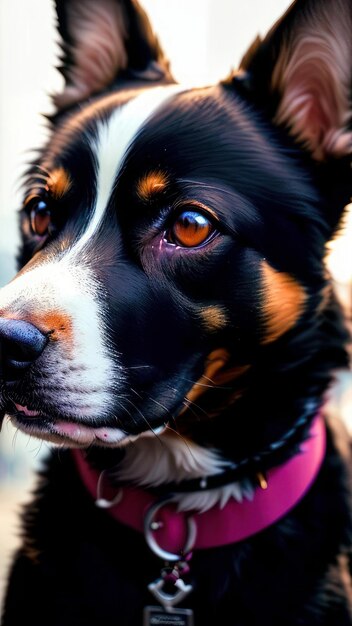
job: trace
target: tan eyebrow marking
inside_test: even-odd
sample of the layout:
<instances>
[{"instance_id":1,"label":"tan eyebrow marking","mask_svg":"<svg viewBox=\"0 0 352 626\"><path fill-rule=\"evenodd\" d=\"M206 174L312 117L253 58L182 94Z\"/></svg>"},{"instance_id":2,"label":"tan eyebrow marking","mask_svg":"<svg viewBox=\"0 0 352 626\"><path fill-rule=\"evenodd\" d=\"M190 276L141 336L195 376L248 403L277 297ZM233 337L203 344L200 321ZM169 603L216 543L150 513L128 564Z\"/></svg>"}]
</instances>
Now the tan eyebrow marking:
<instances>
[{"instance_id":1,"label":"tan eyebrow marking","mask_svg":"<svg viewBox=\"0 0 352 626\"><path fill-rule=\"evenodd\" d=\"M59 200L69 191L72 185L72 181L69 174L63 167L59 167L50 172L48 171L47 175L39 174L36 175L36 179L40 179L34 190L24 199L24 206L31 202L32 199L38 198L43 191L50 192L50 193L54 199Z\"/></svg>"},{"instance_id":2,"label":"tan eyebrow marking","mask_svg":"<svg viewBox=\"0 0 352 626\"><path fill-rule=\"evenodd\" d=\"M154 171L148 173L139 180L137 184L137 193L140 199L144 201L149 201L152 197L165 191L169 181L167 176L164 172L160 171Z\"/></svg>"},{"instance_id":3,"label":"tan eyebrow marking","mask_svg":"<svg viewBox=\"0 0 352 626\"><path fill-rule=\"evenodd\" d=\"M274 341L294 326L303 312L305 303L307 299L307 295L303 287L291 276L287 273L278 271L273 268L264 260L262 264L263 290L263 311L265 327L265 336L262 341L264 345Z\"/></svg>"},{"instance_id":4,"label":"tan eyebrow marking","mask_svg":"<svg viewBox=\"0 0 352 626\"><path fill-rule=\"evenodd\" d=\"M46 189L51 192L54 198L58 200L62 198L70 189L72 185L72 181L69 174L62 166L51 171L47 180L47 184Z\"/></svg>"}]
</instances>

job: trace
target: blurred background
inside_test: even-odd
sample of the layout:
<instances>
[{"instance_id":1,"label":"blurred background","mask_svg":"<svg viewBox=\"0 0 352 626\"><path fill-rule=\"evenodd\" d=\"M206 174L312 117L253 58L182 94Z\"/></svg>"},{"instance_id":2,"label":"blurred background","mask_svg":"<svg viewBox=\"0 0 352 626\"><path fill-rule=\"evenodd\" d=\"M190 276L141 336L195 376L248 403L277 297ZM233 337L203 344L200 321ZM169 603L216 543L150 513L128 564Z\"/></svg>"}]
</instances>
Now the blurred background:
<instances>
[{"instance_id":1,"label":"blurred background","mask_svg":"<svg viewBox=\"0 0 352 626\"><path fill-rule=\"evenodd\" d=\"M55 31L54 4L49 0L0 0L0 273L0 287L15 275L15 259L18 242L17 223L17 211L21 202L20 176L33 155L33 149L41 146L47 137L47 128L41 113L50 113L52 109L49 94L60 89L62 77L54 68L58 63L58 37ZM202 84L213 82L226 76L232 68L237 66L243 53L258 34L264 34L289 5L288 0L248 0L244 3L232 0L141 0L171 61L174 76L180 81ZM33 473L47 449L47 445L16 432L6 421L0 439L0 604L10 558L17 544L18 521L17 516L21 503L26 501L33 485ZM331 248L330 266L335 278L339 295L344 304L347 315L351 316L352 272L352 215L346 222L343 235ZM332 401L332 410L342 411L347 422L352 419L352 393L351 376L343 374Z\"/></svg>"}]
</instances>

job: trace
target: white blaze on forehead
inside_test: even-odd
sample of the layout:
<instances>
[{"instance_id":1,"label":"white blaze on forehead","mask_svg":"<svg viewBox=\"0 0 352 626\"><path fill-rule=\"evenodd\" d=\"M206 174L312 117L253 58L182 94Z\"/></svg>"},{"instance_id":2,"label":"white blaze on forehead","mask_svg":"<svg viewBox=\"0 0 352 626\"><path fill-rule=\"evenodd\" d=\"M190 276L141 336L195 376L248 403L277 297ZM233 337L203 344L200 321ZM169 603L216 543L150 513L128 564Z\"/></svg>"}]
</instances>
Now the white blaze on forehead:
<instances>
[{"instance_id":1,"label":"white blaze on forehead","mask_svg":"<svg viewBox=\"0 0 352 626\"><path fill-rule=\"evenodd\" d=\"M96 198L93 214L86 230L70 252L74 254L81 250L85 245L98 230L115 184L116 178L121 170L128 150L145 124L157 110L173 96L185 90L185 86L177 85L151 88L116 110L112 114L107 120L102 120L98 123L97 136L91 145L97 169Z\"/></svg>"},{"instance_id":2,"label":"white blaze on forehead","mask_svg":"<svg viewBox=\"0 0 352 626\"><path fill-rule=\"evenodd\" d=\"M106 329L103 322L105 312L99 302L99 288L90 267L77 257L98 230L105 213L117 176L123 166L127 151L146 122L168 99L186 89L177 85L149 89L112 113L107 120L98 122L97 135L91 146L96 164L97 175L96 184L96 199L92 214L85 231L75 245L56 261L49 257L39 265L22 273L0 291L0 313L26 320L39 315L45 323L45 315L49 321L51 313L67 316L71 327L71 333L62 334L57 342L52 342L46 353L44 367L51 378L52 386L63 390L59 401L65 410L69 407L71 417L90 419L109 414L114 408L114 394L122 392L125 381L117 353L110 347ZM46 390L47 395L52 393L51 389Z\"/></svg>"}]
</instances>

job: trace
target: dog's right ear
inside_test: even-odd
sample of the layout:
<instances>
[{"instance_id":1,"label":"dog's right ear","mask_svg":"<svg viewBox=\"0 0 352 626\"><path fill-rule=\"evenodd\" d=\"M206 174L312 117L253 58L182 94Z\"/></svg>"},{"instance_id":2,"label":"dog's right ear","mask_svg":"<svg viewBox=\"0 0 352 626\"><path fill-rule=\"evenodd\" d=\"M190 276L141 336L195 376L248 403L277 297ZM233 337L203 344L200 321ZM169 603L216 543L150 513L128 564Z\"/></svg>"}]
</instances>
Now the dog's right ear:
<instances>
[{"instance_id":1,"label":"dog's right ear","mask_svg":"<svg viewBox=\"0 0 352 626\"><path fill-rule=\"evenodd\" d=\"M257 40L243 58L238 76L233 77L234 83L278 126L288 132L312 160L324 194L327 200L326 218L332 229L336 228L344 207L352 200L352 184L351 167L352 143L352 0L295 0L284 15L273 27L263 41Z\"/></svg>"},{"instance_id":2,"label":"dog's right ear","mask_svg":"<svg viewBox=\"0 0 352 626\"><path fill-rule=\"evenodd\" d=\"M64 90L52 98L58 110L63 110L88 98L106 89L115 82L120 75L154 81L174 82L169 71L169 67L147 17L137 0L56 0L56 8L58 19L58 29L61 36L63 53L61 71L65 80Z\"/></svg>"},{"instance_id":3,"label":"dog's right ear","mask_svg":"<svg viewBox=\"0 0 352 626\"><path fill-rule=\"evenodd\" d=\"M352 117L351 95L352 65L352 0L296 0L269 32L263 41L257 39L243 58L240 67L245 72L250 91L277 124L288 127L291 133L311 154L314 159L322 161L332 158L340 158L352 152L352 134L350 128Z\"/></svg>"}]
</instances>

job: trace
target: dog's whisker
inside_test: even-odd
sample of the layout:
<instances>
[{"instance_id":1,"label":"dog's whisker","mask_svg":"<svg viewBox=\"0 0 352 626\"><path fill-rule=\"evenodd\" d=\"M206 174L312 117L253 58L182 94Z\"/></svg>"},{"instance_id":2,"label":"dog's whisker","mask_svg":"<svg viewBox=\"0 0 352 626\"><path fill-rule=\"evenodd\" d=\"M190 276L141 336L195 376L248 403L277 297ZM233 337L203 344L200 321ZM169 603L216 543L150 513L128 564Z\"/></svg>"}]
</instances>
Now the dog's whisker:
<instances>
[{"instance_id":1,"label":"dog's whisker","mask_svg":"<svg viewBox=\"0 0 352 626\"><path fill-rule=\"evenodd\" d=\"M28 447L31 443L32 442L32 438L31 434L28 434L28 436L25 447L26 447L27 450L28 448Z\"/></svg>"},{"instance_id":2,"label":"dog's whisker","mask_svg":"<svg viewBox=\"0 0 352 626\"><path fill-rule=\"evenodd\" d=\"M182 402L182 403L184 407L192 413L195 417L197 421L200 421L201 419L199 415L192 407L188 401L187 403L184 399ZM176 419L175 422L176 424Z\"/></svg>"},{"instance_id":3,"label":"dog's whisker","mask_svg":"<svg viewBox=\"0 0 352 626\"><path fill-rule=\"evenodd\" d=\"M170 415L171 415L171 413L169 409L164 405L158 401L148 394L145 394L146 398L147 398L154 403L162 408L167 413ZM143 398L135 389L131 388L131 391L141 399L143 399Z\"/></svg>"},{"instance_id":4,"label":"dog's whisker","mask_svg":"<svg viewBox=\"0 0 352 626\"><path fill-rule=\"evenodd\" d=\"M133 420L133 417L131 413L128 408L123 405L120 402L119 406L119 410L120 409L127 413L129 417L131 417Z\"/></svg>"},{"instance_id":5,"label":"dog's whisker","mask_svg":"<svg viewBox=\"0 0 352 626\"><path fill-rule=\"evenodd\" d=\"M42 448L43 440L41 440L38 446L38 442L36 440L36 446L33 450L29 451L34 455L33 458L36 459L40 453Z\"/></svg>"},{"instance_id":6,"label":"dog's whisker","mask_svg":"<svg viewBox=\"0 0 352 626\"><path fill-rule=\"evenodd\" d=\"M138 425L138 423L137 421L129 409L120 403L119 406L129 417L133 422L134 424ZM116 419L118 421L119 421L117 417Z\"/></svg>"},{"instance_id":7,"label":"dog's whisker","mask_svg":"<svg viewBox=\"0 0 352 626\"><path fill-rule=\"evenodd\" d=\"M183 402L189 406L191 406L202 413L209 419L210 419L210 417L209 415L203 408L193 401L185 397Z\"/></svg>"},{"instance_id":8,"label":"dog's whisker","mask_svg":"<svg viewBox=\"0 0 352 626\"><path fill-rule=\"evenodd\" d=\"M147 394L147 398L155 404L162 408L167 414L172 415L169 409L164 405Z\"/></svg>"},{"instance_id":9,"label":"dog's whisker","mask_svg":"<svg viewBox=\"0 0 352 626\"><path fill-rule=\"evenodd\" d=\"M158 406L159 406L167 413L172 417L173 417L170 411L164 405L157 401L148 394L146 394L146 396L147 398ZM142 397L137 391L132 388L131 387L131 391L135 393L138 397L142 399ZM154 430L152 429L154 433L155 434L156 434Z\"/></svg>"},{"instance_id":10,"label":"dog's whisker","mask_svg":"<svg viewBox=\"0 0 352 626\"><path fill-rule=\"evenodd\" d=\"M64 444L60 444L58 447L58 451L57 453L59 462L62 463L62 458L61 453L64 449Z\"/></svg>"},{"instance_id":11,"label":"dog's whisker","mask_svg":"<svg viewBox=\"0 0 352 626\"><path fill-rule=\"evenodd\" d=\"M137 392L134 388L131 387L131 391L136 395L137 395L138 398L143 399L141 394Z\"/></svg>"},{"instance_id":12,"label":"dog's whisker","mask_svg":"<svg viewBox=\"0 0 352 626\"><path fill-rule=\"evenodd\" d=\"M198 381L194 381L190 379L186 378L180 378L183 380L190 383L195 386L203 387L211 389L220 390L230 391L234 388L233 387L223 386L217 385L215 382L203 375L202 378L208 379L211 384L202 383Z\"/></svg>"},{"instance_id":13,"label":"dog's whisker","mask_svg":"<svg viewBox=\"0 0 352 626\"><path fill-rule=\"evenodd\" d=\"M130 403L133 407L139 414L147 425L150 430L158 439L160 442L160 438L153 428L152 426L142 412L132 401L127 398L126 397L126 401Z\"/></svg>"},{"instance_id":14,"label":"dog's whisker","mask_svg":"<svg viewBox=\"0 0 352 626\"><path fill-rule=\"evenodd\" d=\"M163 409L172 421L176 424L175 418L174 417L170 410L164 405L150 396L148 395L147 394L147 398L155 404ZM167 424L164 425L167 426Z\"/></svg>"},{"instance_id":15,"label":"dog's whisker","mask_svg":"<svg viewBox=\"0 0 352 626\"><path fill-rule=\"evenodd\" d=\"M198 381L193 381L189 379L185 378L182 380L184 380L191 383L192 385L197 386L208 388L214 388L214 385L212 384L210 385L205 383L201 383Z\"/></svg>"},{"instance_id":16,"label":"dog's whisker","mask_svg":"<svg viewBox=\"0 0 352 626\"><path fill-rule=\"evenodd\" d=\"M19 430L19 429L17 426L13 435L12 442L12 447L14 451L16 446Z\"/></svg>"},{"instance_id":17,"label":"dog's whisker","mask_svg":"<svg viewBox=\"0 0 352 626\"><path fill-rule=\"evenodd\" d=\"M166 429L171 431L177 435L182 441L185 445L190 455L194 461L196 461L195 457L192 451L186 438L180 434L177 430L173 428L168 424L166 425Z\"/></svg>"}]
</instances>

